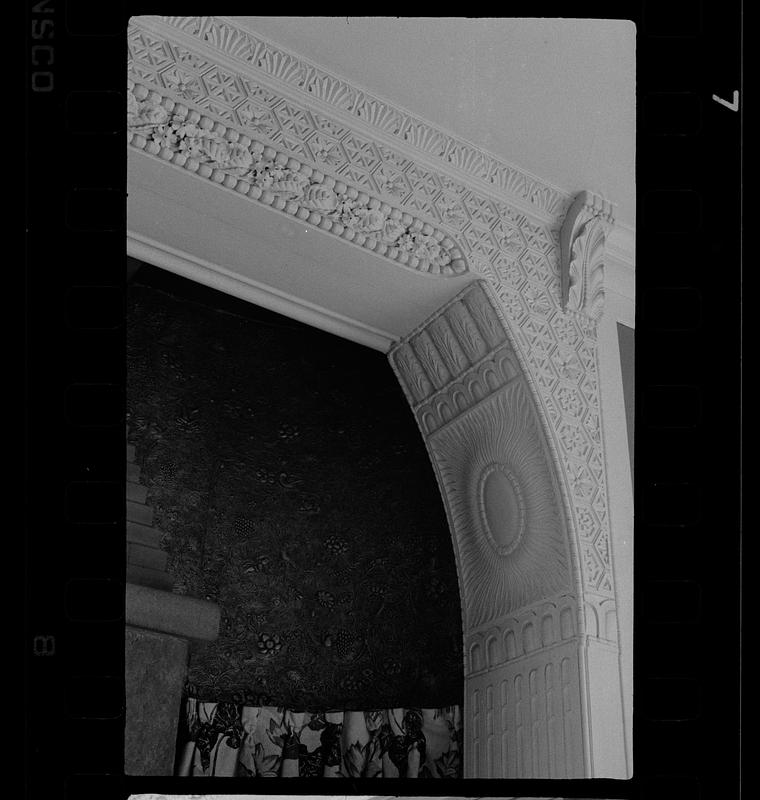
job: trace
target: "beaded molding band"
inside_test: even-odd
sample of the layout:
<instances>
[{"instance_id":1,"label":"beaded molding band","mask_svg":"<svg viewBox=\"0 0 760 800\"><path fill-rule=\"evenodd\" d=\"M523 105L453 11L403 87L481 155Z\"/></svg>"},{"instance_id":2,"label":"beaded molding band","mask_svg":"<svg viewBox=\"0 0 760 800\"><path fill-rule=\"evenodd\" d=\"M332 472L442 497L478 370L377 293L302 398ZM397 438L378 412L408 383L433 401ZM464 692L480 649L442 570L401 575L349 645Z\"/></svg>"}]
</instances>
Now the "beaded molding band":
<instances>
[{"instance_id":1,"label":"beaded molding band","mask_svg":"<svg viewBox=\"0 0 760 800\"><path fill-rule=\"evenodd\" d=\"M466 274L470 269L461 250L447 233L368 194L331 177L270 146L264 144L141 85L129 82L128 87L128 143L134 147L222 185L414 270L443 277Z\"/></svg>"}]
</instances>

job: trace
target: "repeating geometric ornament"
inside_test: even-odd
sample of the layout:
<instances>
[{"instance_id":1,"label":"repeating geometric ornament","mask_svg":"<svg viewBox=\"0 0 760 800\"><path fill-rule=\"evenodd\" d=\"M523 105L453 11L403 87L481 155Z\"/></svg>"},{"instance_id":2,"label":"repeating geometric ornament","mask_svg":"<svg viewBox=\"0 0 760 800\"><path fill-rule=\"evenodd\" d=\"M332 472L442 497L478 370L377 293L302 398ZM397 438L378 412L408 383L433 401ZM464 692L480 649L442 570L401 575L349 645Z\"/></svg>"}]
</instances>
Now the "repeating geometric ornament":
<instances>
[{"instance_id":1,"label":"repeating geometric ornament","mask_svg":"<svg viewBox=\"0 0 760 800\"><path fill-rule=\"evenodd\" d=\"M129 73L132 78L136 82L144 84L159 84L158 74L156 70L138 62L132 62L129 67Z\"/></svg>"},{"instance_id":2,"label":"repeating geometric ornament","mask_svg":"<svg viewBox=\"0 0 760 800\"><path fill-rule=\"evenodd\" d=\"M536 283L528 281L523 288L523 295L526 301L527 306L532 313L545 317L552 309L553 305L542 286Z\"/></svg>"},{"instance_id":3,"label":"repeating geometric ornament","mask_svg":"<svg viewBox=\"0 0 760 800\"><path fill-rule=\"evenodd\" d=\"M310 149L314 156L315 161L331 168L335 168L346 162L346 157L339 144L336 140L329 136L320 133L316 133L308 140Z\"/></svg>"},{"instance_id":4,"label":"repeating geometric ornament","mask_svg":"<svg viewBox=\"0 0 760 800\"><path fill-rule=\"evenodd\" d=\"M597 587L597 590L602 593L608 595L613 595L613 588L610 570L607 570L602 577L601 581Z\"/></svg>"},{"instance_id":5,"label":"repeating geometric ornament","mask_svg":"<svg viewBox=\"0 0 760 800\"><path fill-rule=\"evenodd\" d=\"M353 165L365 170L369 171L376 167L380 162L380 156L373 142L358 135L351 133L342 140L342 144L348 158Z\"/></svg>"},{"instance_id":6,"label":"repeating geometric ornament","mask_svg":"<svg viewBox=\"0 0 760 800\"><path fill-rule=\"evenodd\" d=\"M577 423L565 420L563 420L560 424L557 430L557 436L567 452L573 456L580 459L585 459L590 449L590 444L583 430Z\"/></svg>"},{"instance_id":7,"label":"repeating geometric ornament","mask_svg":"<svg viewBox=\"0 0 760 800\"><path fill-rule=\"evenodd\" d=\"M411 189L408 180L403 172L388 163L384 163L375 169L373 175L380 191L398 201L403 203L411 194Z\"/></svg>"},{"instance_id":8,"label":"repeating geometric ornament","mask_svg":"<svg viewBox=\"0 0 760 800\"><path fill-rule=\"evenodd\" d=\"M522 231L530 248L544 254L551 252L555 245L554 241L544 225L536 224L532 224L526 218L522 226Z\"/></svg>"},{"instance_id":9,"label":"repeating geometric ornament","mask_svg":"<svg viewBox=\"0 0 760 800\"><path fill-rule=\"evenodd\" d=\"M408 197L404 203L408 208L419 214L429 216L437 222L441 221L441 217L438 210L429 196L422 192L417 191L413 189L412 193ZM467 243L462 241L462 245L467 249Z\"/></svg>"},{"instance_id":10,"label":"repeating geometric ornament","mask_svg":"<svg viewBox=\"0 0 760 800\"><path fill-rule=\"evenodd\" d=\"M233 106L245 99L245 93L242 86L236 76L216 65L202 75L202 80L210 96L216 100L230 106Z\"/></svg>"},{"instance_id":11,"label":"repeating geometric ornament","mask_svg":"<svg viewBox=\"0 0 760 800\"><path fill-rule=\"evenodd\" d=\"M203 96L203 88L197 75L190 71L176 66L170 66L160 74L160 80L165 87L181 97L192 102L196 101Z\"/></svg>"},{"instance_id":12,"label":"repeating geometric ornament","mask_svg":"<svg viewBox=\"0 0 760 800\"><path fill-rule=\"evenodd\" d=\"M577 389L565 386L561 386L555 390L554 395L560 408L564 414L579 419L586 405L584 398Z\"/></svg>"},{"instance_id":13,"label":"repeating geometric ornament","mask_svg":"<svg viewBox=\"0 0 760 800\"><path fill-rule=\"evenodd\" d=\"M585 342L578 347L577 351L581 362L587 371L595 371L596 365L595 348L587 342Z\"/></svg>"},{"instance_id":14,"label":"repeating geometric ornament","mask_svg":"<svg viewBox=\"0 0 760 800\"><path fill-rule=\"evenodd\" d=\"M493 235L498 246L502 251L510 255L515 256L521 253L525 246L525 240L517 227L504 220L501 220L493 226Z\"/></svg>"},{"instance_id":15,"label":"repeating geometric ornament","mask_svg":"<svg viewBox=\"0 0 760 800\"><path fill-rule=\"evenodd\" d=\"M303 140L314 131L314 124L309 114L304 110L297 108L285 101L277 106L274 112L283 128L298 139Z\"/></svg>"},{"instance_id":16,"label":"repeating geometric ornament","mask_svg":"<svg viewBox=\"0 0 760 800\"><path fill-rule=\"evenodd\" d=\"M579 533L582 538L588 541L593 541L599 532L600 526L592 509L587 506L576 506L576 517Z\"/></svg>"},{"instance_id":17,"label":"repeating geometric ornament","mask_svg":"<svg viewBox=\"0 0 760 800\"><path fill-rule=\"evenodd\" d=\"M280 126L278 121L272 111L265 105L255 101L252 97L242 103L235 109L235 113L241 125L247 129L271 139L279 132Z\"/></svg>"},{"instance_id":18,"label":"repeating geometric ornament","mask_svg":"<svg viewBox=\"0 0 760 800\"><path fill-rule=\"evenodd\" d=\"M545 320L532 316L522 324L522 331L529 345L530 350L534 353L549 356L552 352L556 343L550 326Z\"/></svg>"},{"instance_id":19,"label":"repeating geometric ornament","mask_svg":"<svg viewBox=\"0 0 760 800\"><path fill-rule=\"evenodd\" d=\"M592 407L598 408L598 397L597 384L594 375L586 374L580 383L579 387L587 401Z\"/></svg>"},{"instance_id":20,"label":"repeating geometric ornament","mask_svg":"<svg viewBox=\"0 0 760 800\"><path fill-rule=\"evenodd\" d=\"M592 442L598 446L601 444L600 421L597 411L593 408L589 408L583 420L583 424Z\"/></svg>"},{"instance_id":21,"label":"repeating geometric ornament","mask_svg":"<svg viewBox=\"0 0 760 800\"><path fill-rule=\"evenodd\" d=\"M199 75L212 66L211 62L192 52L181 46L175 45L173 48L176 64Z\"/></svg>"},{"instance_id":22,"label":"repeating geometric ornament","mask_svg":"<svg viewBox=\"0 0 760 800\"><path fill-rule=\"evenodd\" d=\"M589 501L593 495L596 485L587 467L583 464L567 461L566 463L570 477L571 488L575 497L583 501Z\"/></svg>"},{"instance_id":23,"label":"repeating geometric ornament","mask_svg":"<svg viewBox=\"0 0 760 800\"><path fill-rule=\"evenodd\" d=\"M592 501L592 505L600 521L604 526L607 523L608 515L606 504L606 500L604 492L598 492Z\"/></svg>"},{"instance_id":24,"label":"repeating geometric ornament","mask_svg":"<svg viewBox=\"0 0 760 800\"><path fill-rule=\"evenodd\" d=\"M473 220L489 228L493 226L499 219L496 211L492 203L486 199L472 193L464 198L465 205Z\"/></svg>"},{"instance_id":25,"label":"repeating geometric ornament","mask_svg":"<svg viewBox=\"0 0 760 800\"><path fill-rule=\"evenodd\" d=\"M373 192L379 192L378 188L376 184L368 173L360 169L355 167L348 162L339 168L338 172L350 182L356 184Z\"/></svg>"},{"instance_id":26,"label":"repeating geometric ornament","mask_svg":"<svg viewBox=\"0 0 760 800\"><path fill-rule=\"evenodd\" d=\"M531 359L532 366L535 371L536 382L546 395L552 392L559 382L551 361L549 357L537 351L533 355Z\"/></svg>"},{"instance_id":27,"label":"repeating geometric ornament","mask_svg":"<svg viewBox=\"0 0 760 800\"><path fill-rule=\"evenodd\" d=\"M593 545L586 543L582 543L581 547L586 583L593 588L598 588L604 577L606 572L603 564Z\"/></svg>"},{"instance_id":28,"label":"repeating geometric ornament","mask_svg":"<svg viewBox=\"0 0 760 800\"><path fill-rule=\"evenodd\" d=\"M138 30L128 37L129 52L134 60L159 70L174 63L174 55L168 42L158 39L143 31Z\"/></svg>"},{"instance_id":29,"label":"repeating geometric ornament","mask_svg":"<svg viewBox=\"0 0 760 800\"><path fill-rule=\"evenodd\" d=\"M562 415L553 396L542 396L542 402L549 420L553 429L558 425Z\"/></svg>"},{"instance_id":30,"label":"repeating geometric ornament","mask_svg":"<svg viewBox=\"0 0 760 800\"><path fill-rule=\"evenodd\" d=\"M518 332L520 330L524 319L528 316L528 312L521 297L521 293L502 284L497 287L497 293L501 301L503 306L508 312L510 317L516 324Z\"/></svg>"},{"instance_id":31,"label":"repeating geometric ornament","mask_svg":"<svg viewBox=\"0 0 760 800\"><path fill-rule=\"evenodd\" d=\"M583 369L579 359L575 350L565 345L560 345L552 358L554 364L560 377L568 381L576 381L579 377L583 375Z\"/></svg>"},{"instance_id":32,"label":"repeating geometric ornament","mask_svg":"<svg viewBox=\"0 0 760 800\"><path fill-rule=\"evenodd\" d=\"M279 104L282 99L271 91L246 77L239 76L241 85L247 98L267 107L272 108Z\"/></svg>"},{"instance_id":33,"label":"repeating geometric ornament","mask_svg":"<svg viewBox=\"0 0 760 800\"><path fill-rule=\"evenodd\" d=\"M567 315L556 315L554 322L554 329L557 336L561 341L571 346L575 346L580 340L580 334L573 318Z\"/></svg>"},{"instance_id":34,"label":"repeating geometric ornament","mask_svg":"<svg viewBox=\"0 0 760 800\"><path fill-rule=\"evenodd\" d=\"M462 238L472 250L479 252L489 258L498 249L489 229L470 224L470 226L465 228L462 232Z\"/></svg>"},{"instance_id":35,"label":"repeating geometric ornament","mask_svg":"<svg viewBox=\"0 0 760 800\"><path fill-rule=\"evenodd\" d=\"M301 139L294 136L290 136L283 132L279 137L279 143L291 153L306 160L313 161L314 159L313 155L308 146L303 143Z\"/></svg>"},{"instance_id":36,"label":"repeating geometric ornament","mask_svg":"<svg viewBox=\"0 0 760 800\"><path fill-rule=\"evenodd\" d=\"M594 448L589 451L587 457L587 462L592 473L597 480L598 481L602 481L604 476L604 468L603 461L600 449Z\"/></svg>"},{"instance_id":37,"label":"repeating geometric ornament","mask_svg":"<svg viewBox=\"0 0 760 800\"><path fill-rule=\"evenodd\" d=\"M606 568L610 566L610 558L609 537L606 529L601 529L594 543L597 552Z\"/></svg>"},{"instance_id":38,"label":"repeating geometric ornament","mask_svg":"<svg viewBox=\"0 0 760 800\"><path fill-rule=\"evenodd\" d=\"M215 101L207 97L205 97L195 102L199 107L215 115L220 117L229 123L234 124L236 120L235 115L231 107Z\"/></svg>"},{"instance_id":39,"label":"repeating geometric ornament","mask_svg":"<svg viewBox=\"0 0 760 800\"><path fill-rule=\"evenodd\" d=\"M432 172L424 169L415 164L413 164L405 171L415 192L422 193L431 198L441 189L440 183L436 179Z\"/></svg>"},{"instance_id":40,"label":"repeating geometric ornament","mask_svg":"<svg viewBox=\"0 0 760 800\"><path fill-rule=\"evenodd\" d=\"M524 274L517 262L501 253L495 255L491 262L494 269L495 273L500 281L510 284L516 289L520 289L525 281Z\"/></svg>"},{"instance_id":41,"label":"repeating geometric ornament","mask_svg":"<svg viewBox=\"0 0 760 800\"><path fill-rule=\"evenodd\" d=\"M519 258L521 264L527 275L535 280L540 281L545 283L552 275L553 271L551 266L545 255L530 249L526 249L521 254Z\"/></svg>"},{"instance_id":42,"label":"repeating geometric ornament","mask_svg":"<svg viewBox=\"0 0 760 800\"><path fill-rule=\"evenodd\" d=\"M469 217L463 204L459 196L449 189L444 189L444 191L435 196L434 203L443 223L457 230L461 230L469 221Z\"/></svg>"},{"instance_id":43,"label":"repeating geometric ornament","mask_svg":"<svg viewBox=\"0 0 760 800\"><path fill-rule=\"evenodd\" d=\"M390 165L400 170L406 169L411 163L407 158L400 153L392 149L383 144L378 144L377 147L383 163Z\"/></svg>"}]
</instances>

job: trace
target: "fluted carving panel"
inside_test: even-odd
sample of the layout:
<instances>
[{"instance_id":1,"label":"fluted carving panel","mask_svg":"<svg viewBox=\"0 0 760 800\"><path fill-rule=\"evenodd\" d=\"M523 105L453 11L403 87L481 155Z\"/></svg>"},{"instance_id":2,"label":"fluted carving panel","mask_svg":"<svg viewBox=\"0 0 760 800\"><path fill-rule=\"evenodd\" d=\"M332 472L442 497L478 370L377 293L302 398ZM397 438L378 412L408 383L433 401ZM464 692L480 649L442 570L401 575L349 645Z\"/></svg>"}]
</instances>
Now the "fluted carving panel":
<instances>
[{"instance_id":1,"label":"fluted carving panel","mask_svg":"<svg viewBox=\"0 0 760 800\"><path fill-rule=\"evenodd\" d=\"M583 776L583 741L578 648L573 641L510 664L499 670L468 679L466 700L470 745L466 750L466 774L472 776L502 778L570 778Z\"/></svg>"}]
</instances>

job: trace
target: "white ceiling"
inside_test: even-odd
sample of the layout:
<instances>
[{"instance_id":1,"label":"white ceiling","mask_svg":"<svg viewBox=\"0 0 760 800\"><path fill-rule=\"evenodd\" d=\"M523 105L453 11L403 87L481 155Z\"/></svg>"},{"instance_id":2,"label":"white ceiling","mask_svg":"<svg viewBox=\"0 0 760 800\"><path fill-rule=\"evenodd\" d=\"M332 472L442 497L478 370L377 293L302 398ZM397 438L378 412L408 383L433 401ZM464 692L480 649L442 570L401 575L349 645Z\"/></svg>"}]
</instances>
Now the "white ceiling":
<instances>
[{"instance_id":1,"label":"white ceiling","mask_svg":"<svg viewBox=\"0 0 760 800\"><path fill-rule=\"evenodd\" d=\"M260 34L360 86L485 149L565 191L594 190L617 204L617 221L631 227L635 225L635 24L625 20L344 17L231 17L239 25Z\"/></svg>"}]
</instances>

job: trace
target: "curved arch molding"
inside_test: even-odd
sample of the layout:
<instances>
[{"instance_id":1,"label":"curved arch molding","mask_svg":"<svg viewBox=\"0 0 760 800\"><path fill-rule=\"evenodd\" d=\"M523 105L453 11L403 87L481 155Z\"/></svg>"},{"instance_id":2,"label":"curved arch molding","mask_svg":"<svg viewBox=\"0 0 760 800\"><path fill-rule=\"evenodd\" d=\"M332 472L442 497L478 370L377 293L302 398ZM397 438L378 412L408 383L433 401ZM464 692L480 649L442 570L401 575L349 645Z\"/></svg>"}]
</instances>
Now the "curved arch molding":
<instances>
[{"instance_id":1,"label":"curved arch molding","mask_svg":"<svg viewBox=\"0 0 760 800\"><path fill-rule=\"evenodd\" d=\"M621 777L625 770L615 606L607 528L602 529L593 504L600 490L591 487L587 456L592 443L582 435L583 450L572 436L581 426L553 420L498 297L489 283L480 279L469 286L390 350L389 358L405 392L426 443L446 507L457 560L462 602L465 662L466 775L481 777ZM574 392L580 396L588 371L579 363L557 357L562 376L556 378L556 403L570 403ZM570 457L557 444L566 436L579 455Z\"/></svg>"}]
</instances>

